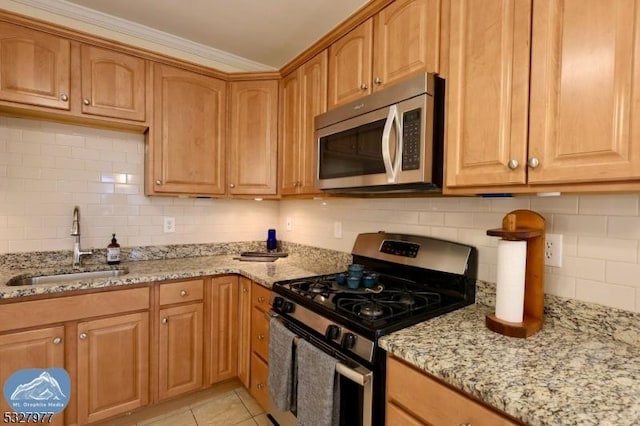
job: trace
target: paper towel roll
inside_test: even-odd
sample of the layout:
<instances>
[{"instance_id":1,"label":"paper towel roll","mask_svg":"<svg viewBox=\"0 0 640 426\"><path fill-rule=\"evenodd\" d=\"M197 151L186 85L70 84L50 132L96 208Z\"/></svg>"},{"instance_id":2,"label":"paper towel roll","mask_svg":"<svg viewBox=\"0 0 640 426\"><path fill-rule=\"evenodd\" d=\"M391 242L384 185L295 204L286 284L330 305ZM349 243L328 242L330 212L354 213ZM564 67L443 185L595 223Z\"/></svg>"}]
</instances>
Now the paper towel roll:
<instances>
[{"instance_id":1,"label":"paper towel roll","mask_svg":"<svg viewBox=\"0 0 640 426\"><path fill-rule=\"evenodd\" d=\"M502 239L498 241L497 260L497 277L496 300L496 309L495 314L497 318L505 321L518 323L523 321L524 300L527 241L510 241Z\"/></svg>"}]
</instances>

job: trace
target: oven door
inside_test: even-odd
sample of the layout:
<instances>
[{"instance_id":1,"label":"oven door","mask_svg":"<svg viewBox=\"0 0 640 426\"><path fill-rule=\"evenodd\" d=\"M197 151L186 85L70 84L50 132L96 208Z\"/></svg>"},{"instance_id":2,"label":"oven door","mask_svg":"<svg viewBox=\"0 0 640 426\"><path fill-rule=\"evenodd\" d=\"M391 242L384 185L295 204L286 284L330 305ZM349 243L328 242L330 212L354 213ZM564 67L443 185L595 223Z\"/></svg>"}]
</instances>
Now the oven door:
<instances>
[{"instance_id":1,"label":"oven door","mask_svg":"<svg viewBox=\"0 0 640 426\"><path fill-rule=\"evenodd\" d=\"M277 318L281 321L300 339L304 339L310 342L315 346L340 360L336 366L336 372L339 376L340 384L340 413L339 426L372 426L373 394L373 372L350 358L345 357L342 353L338 353L331 347L304 329L274 312L268 312L267 316ZM269 415L281 426L296 426L296 414L290 411L283 412L278 409L269 396Z\"/></svg>"},{"instance_id":2,"label":"oven door","mask_svg":"<svg viewBox=\"0 0 640 426\"><path fill-rule=\"evenodd\" d=\"M318 188L325 190L427 182L431 179L432 155L432 121L429 117L433 110L433 101L431 96L425 94L339 122L317 130L315 135L317 143L315 183Z\"/></svg>"}]
</instances>

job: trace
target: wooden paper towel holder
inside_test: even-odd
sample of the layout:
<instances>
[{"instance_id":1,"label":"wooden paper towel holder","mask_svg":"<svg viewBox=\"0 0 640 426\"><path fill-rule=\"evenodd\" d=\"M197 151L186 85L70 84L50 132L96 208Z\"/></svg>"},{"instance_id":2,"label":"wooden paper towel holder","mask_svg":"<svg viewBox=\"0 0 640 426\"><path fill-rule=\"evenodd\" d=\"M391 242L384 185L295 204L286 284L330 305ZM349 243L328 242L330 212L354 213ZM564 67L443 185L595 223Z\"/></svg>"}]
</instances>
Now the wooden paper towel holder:
<instances>
[{"instance_id":1,"label":"wooden paper towel holder","mask_svg":"<svg viewBox=\"0 0 640 426\"><path fill-rule=\"evenodd\" d=\"M507 214L502 220L502 228L487 230L487 235L500 237L505 240L518 241L527 241L526 258L525 285L523 322L510 322L499 319L492 313L486 316L486 326L492 331L511 337L525 338L537 332L542 328L544 312L544 261L545 219L539 214L529 210L516 210Z\"/></svg>"}]
</instances>

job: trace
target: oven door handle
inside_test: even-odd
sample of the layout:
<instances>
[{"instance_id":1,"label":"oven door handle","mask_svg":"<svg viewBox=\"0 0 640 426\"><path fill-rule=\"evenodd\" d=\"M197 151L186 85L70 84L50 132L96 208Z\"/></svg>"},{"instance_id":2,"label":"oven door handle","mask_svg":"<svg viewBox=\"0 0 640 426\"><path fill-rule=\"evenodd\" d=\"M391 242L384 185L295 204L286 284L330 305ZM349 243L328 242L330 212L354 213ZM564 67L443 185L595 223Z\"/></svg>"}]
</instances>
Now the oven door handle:
<instances>
[{"instance_id":1,"label":"oven door handle","mask_svg":"<svg viewBox=\"0 0 640 426\"><path fill-rule=\"evenodd\" d=\"M341 375L350 380L362 386L367 385L371 380L372 372L360 367L353 369L344 364L340 362L337 362L336 367L336 372ZM270 321L273 318L283 321L279 314L271 311L268 311L264 313L265 318ZM293 343L297 345L297 341L303 338L296 335ZM362 370L364 371L357 371Z\"/></svg>"}]
</instances>

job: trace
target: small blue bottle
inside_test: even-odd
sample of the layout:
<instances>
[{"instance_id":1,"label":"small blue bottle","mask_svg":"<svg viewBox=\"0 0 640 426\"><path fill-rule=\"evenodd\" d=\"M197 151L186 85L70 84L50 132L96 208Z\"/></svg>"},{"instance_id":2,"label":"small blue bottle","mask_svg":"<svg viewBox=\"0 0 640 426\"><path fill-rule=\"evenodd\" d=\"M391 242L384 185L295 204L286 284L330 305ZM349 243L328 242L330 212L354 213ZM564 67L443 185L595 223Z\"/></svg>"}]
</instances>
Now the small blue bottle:
<instances>
[{"instance_id":1,"label":"small blue bottle","mask_svg":"<svg viewBox=\"0 0 640 426\"><path fill-rule=\"evenodd\" d=\"M267 240L266 241L266 245L267 251L271 252L277 250L277 246L276 231L275 229L269 229L268 232Z\"/></svg>"}]
</instances>

